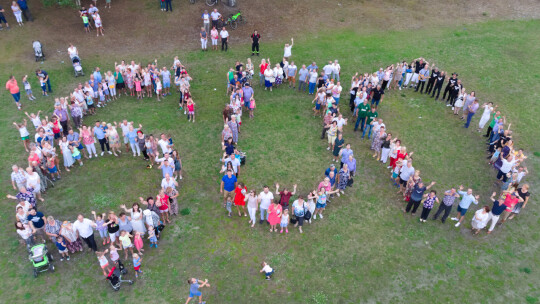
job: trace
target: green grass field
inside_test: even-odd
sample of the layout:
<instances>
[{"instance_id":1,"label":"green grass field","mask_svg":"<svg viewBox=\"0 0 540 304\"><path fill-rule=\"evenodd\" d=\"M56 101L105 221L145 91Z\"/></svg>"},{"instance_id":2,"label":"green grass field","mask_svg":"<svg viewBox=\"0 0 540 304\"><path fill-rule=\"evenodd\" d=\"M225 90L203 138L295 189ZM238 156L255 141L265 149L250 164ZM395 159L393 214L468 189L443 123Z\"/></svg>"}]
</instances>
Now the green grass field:
<instances>
[{"instance_id":1,"label":"green grass field","mask_svg":"<svg viewBox=\"0 0 540 304\"><path fill-rule=\"evenodd\" d=\"M487 237L484 233L474 238L470 232L470 213L461 229L435 222L420 224L417 217L404 216L400 210L404 203L389 182L389 173L371 158L367 143L361 141L348 125L344 138L353 145L359 168L354 187L343 197L333 200L324 218L306 226L303 236L293 229L289 235L270 234L266 227L249 228L246 218L227 218L224 209L220 207L219 182L220 133L222 128L221 110L226 102L224 80L228 68L249 55L247 45L233 45L230 53L172 52L159 54L159 60L169 65L173 56L178 54L194 79L192 92L197 106L197 123L191 124L177 109L177 94L161 103L123 98L87 120L118 121L125 118L142 124L147 133L170 132L183 158L185 177L181 183L180 208L190 208L191 214L179 217L166 229L158 250L146 248L142 268L145 273L132 287L124 285L120 292L114 293L104 281L93 253L75 254L70 262L56 262L57 272L33 278L30 264L13 228L13 202L4 200L0 220L2 224L0 274L3 278L0 290L1 303L33 302L176 303L185 301L188 290L185 279L192 276L209 279L212 287L203 291L208 303L535 303L540 300L540 267L537 196L540 183L540 143L538 94L540 90L539 21L493 21L462 27L399 32L378 32L366 37L349 30L338 33L319 33L316 38L295 40L293 58L297 65L315 60L320 66L327 60L339 59L342 67L344 95L348 97L349 79L354 72L371 72L381 66L422 56L447 71L457 71L469 92L475 89L481 102L494 101L512 124L518 146L526 150L532 196L530 203L521 215ZM248 161L240 180L260 191L263 184L298 185L299 192L305 194L320 181L332 158L320 136L320 119L312 118L310 97L284 88L269 93L256 86L257 109L254 122L244 118L239 147L248 152ZM409 151L415 151L415 167L421 170L424 180L434 180L439 193L452 186L470 186L480 193L483 205L494 188L495 175L486 164L482 137L472 129L466 131L443 104L410 91L388 92L379 112L392 133L402 138ZM119 210L118 205L133 203L139 196L156 195L160 172L146 169L143 160L124 155L119 159L108 157L86 161L84 167L71 170L47 195L41 209L61 220L73 220L78 212ZM15 129L8 127L13 121L22 119L9 94L2 89L3 110L0 119L6 130L0 134L0 194L12 193L9 177L11 163L24 164L26 156ZM70 65L47 61L42 65L51 75L56 96L66 95L80 79L74 79ZM23 73L31 75L36 65L30 62L0 62L0 78L4 81L12 72L20 79ZM116 59L108 55L82 59L87 74L94 65L108 71ZM52 109L52 98L39 98L34 102L23 101L28 112ZM262 55L277 63L282 50L282 43L262 45ZM273 280L268 282L257 272L263 259L277 270ZM3 50L18 51L21 47L10 41ZM154 59L154 54L134 57L144 62ZM34 93L39 89L32 76ZM480 115L472 119L475 127Z\"/></svg>"}]
</instances>

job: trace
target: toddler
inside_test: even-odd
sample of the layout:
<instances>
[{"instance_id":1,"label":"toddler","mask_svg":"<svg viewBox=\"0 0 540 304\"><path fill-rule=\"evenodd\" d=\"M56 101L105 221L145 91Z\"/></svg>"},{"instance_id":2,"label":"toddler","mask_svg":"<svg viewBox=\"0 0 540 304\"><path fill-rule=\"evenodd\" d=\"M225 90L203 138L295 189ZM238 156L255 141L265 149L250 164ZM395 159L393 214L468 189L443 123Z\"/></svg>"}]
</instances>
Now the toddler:
<instances>
[{"instance_id":1,"label":"toddler","mask_svg":"<svg viewBox=\"0 0 540 304\"><path fill-rule=\"evenodd\" d=\"M104 276L107 276L111 269L109 266L109 264L108 260L105 255L108 251L109 250L104 250L106 251L100 252L96 251L97 258L100 264L100 266L102 269Z\"/></svg>"},{"instance_id":2,"label":"toddler","mask_svg":"<svg viewBox=\"0 0 540 304\"><path fill-rule=\"evenodd\" d=\"M144 251L143 246L143 241L141 237L141 233L140 232L136 232L135 234L134 241L134 245L137 250L139 255L143 255L142 251Z\"/></svg>"},{"instance_id":3,"label":"toddler","mask_svg":"<svg viewBox=\"0 0 540 304\"><path fill-rule=\"evenodd\" d=\"M120 235L119 239L121 242L125 254L125 258L127 261L128 255L128 249L131 253L133 257L134 256L133 251L133 245L130 238L131 236L127 231L123 230Z\"/></svg>"},{"instance_id":4,"label":"toddler","mask_svg":"<svg viewBox=\"0 0 540 304\"><path fill-rule=\"evenodd\" d=\"M266 280L270 280L272 275L274 272L274 271L267 263L263 261L262 263L262 267L263 267L260 271L260 273L265 273Z\"/></svg>"},{"instance_id":5,"label":"toddler","mask_svg":"<svg viewBox=\"0 0 540 304\"><path fill-rule=\"evenodd\" d=\"M133 254L133 264L135 272L136 277L138 277L140 272L142 275L142 271L140 269L141 263L142 261L142 257L141 259L138 254Z\"/></svg>"},{"instance_id":6,"label":"toddler","mask_svg":"<svg viewBox=\"0 0 540 304\"><path fill-rule=\"evenodd\" d=\"M158 242L155 232L155 229L152 225L148 230L149 235L148 239L150 240L150 247L155 246L155 248L158 248L157 242Z\"/></svg>"},{"instance_id":7,"label":"toddler","mask_svg":"<svg viewBox=\"0 0 540 304\"><path fill-rule=\"evenodd\" d=\"M46 89L46 82L45 82L43 77L39 77L40 86L42 89L42 95L44 96L48 96Z\"/></svg>"},{"instance_id":8,"label":"toddler","mask_svg":"<svg viewBox=\"0 0 540 304\"><path fill-rule=\"evenodd\" d=\"M25 75L22 80L23 82L24 88L28 99L30 100L34 100L36 99L33 95L33 93L31 89L31 86L27 79L28 77L29 76Z\"/></svg>"},{"instance_id":9,"label":"toddler","mask_svg":"<svg viewBox=\"0 0 540 304\"><path fill-rule=\"evenodd\" d=\"M226 205L226 209L228 212L228 217L231 217L232 209L232 199L231 197L227 197Z\"/></svg>"},{"instance_id":10,"label":"toddler","mask_svg":"<svg viewBox=\"0 0 540 304\"><path fill-rule=\"evenodd\" d=\"M287 234L288 233L288 229L287 227L289 222L289 218L288 209L284 209L281 218L280 226L281 228L280 233L284 233L283 232L284 227Z\"/></svg>"},{"instance_id":11,"label":"toddler","mask_svg":"<svg viewBox=\"0 0 540 304\"><path fill-rule=\"evenodd\" d=\"M95 220L96 226L96 230L98 231L103 242L101 243L104 245L108 243L110 243L110 238L109 238L106 225L104 225L105 221L103 220L105 217L105 213L100 214L96 214L96 213L97 212L93 211L91 212L93 215ZM78 149L72 146L71 145L72 151L72 155L74 154L75 148L78 152ZM77 159L81 164L80 157L80 151L78 154L78 159Z\"/></svg>"},{"instance_id":12,"label":"toddler","mask_svg":"<svg viewBox=\"0 0 540 304\"><path fill-rule=\"evenodd\" d=\"M60 236L56 238L56 245L59 252L61 256L60 261L64 261L64 256L68 262L70 259L70 257L68 253L67 245L65 244L62 236Z\"/></svg>"}]
</instances>

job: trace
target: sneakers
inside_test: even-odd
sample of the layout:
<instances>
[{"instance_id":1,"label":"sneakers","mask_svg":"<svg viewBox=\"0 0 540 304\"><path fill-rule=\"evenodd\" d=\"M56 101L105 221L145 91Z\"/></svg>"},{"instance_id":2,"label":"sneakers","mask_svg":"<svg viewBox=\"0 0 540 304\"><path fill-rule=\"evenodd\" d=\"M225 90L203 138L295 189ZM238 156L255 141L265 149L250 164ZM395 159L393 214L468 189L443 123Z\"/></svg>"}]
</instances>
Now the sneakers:
<instances>
[{"instance_id":1,"label":"sneakers","mask_svg":"<svg viewBox=\"0 0 540 304\"><path fill-rule=\"evenodd\" d=\"M286 233L288 233L288 229L287 228L285 229Z\"/></svg>"},{"instance_id":2,"label":"sneakers","mask_svg":"<svg viewBox=\"0 0 540 304\"><path fill-rule=\"evenodd\" d=\"M320 218L323 219L323 215L321 214L319 214Z\"/></svg>"},{"instance_id":3,"label":"sneakers","mask_svg":"<svg viewBox=\"0 0 540 304\"><path fill-rule=\"evenodd\" d=\"M103 156L104 154L104 152L101 152L100 156Z\"/></svg>"},{"instance_id":4,"label":"sneakers","mask_svg":"<svg viewBox=\"0 0 540 304\"><path fill-rule=\"evenodd\" d=\"M330 150L330 147L327 147L327 150Z\"/></svg>"},{"instance_id":5,"label":"sneakers","mask_svg":"<svg viewBox=\"0 0 540 304\"><path fill-rule=\"evenodd\" d=\"M136 155L137 154L133 153L133 157L136 157Z\"/></svg>"},{"instance_id":6,"label":"sneakers","mask_svg":"<svg viewBox=\"0 0 540 304\"><path fill-rule=\"evenodd\" d=\"M60 261L64 261L64 258L62 257L61 256Z\"/></svg>"},{"instance_id":7,"label":"sneakers","mask_svg":"<svg viewBox=\"0 0 540 304\"><path fill-rule=\"evenodd\" d=\"M459 222L455 224L455 227L459 227L460 226L460 222Z\"/></svg>"},{"instance_id":8,"label":"sneakers","mask_svg":"<svg viewBox=\"0 0 540 304\"><path fill-rule=\"evenodd\" d=\"M99 156L96 154L93 155L97 158Z\"/></svg>"},{"instance_id":9,"label":"sneakers","mask_svg":"<svg viewBox=\"0 0 540 304\"><path fill-rule=\"evenodd\" d=\"M451 220L455 221L459 221L458 220L456 217L452 217Z\"/></svg>"},{"instance_id":10,"label":"sneakers","mask_svg":"<svg viewBox=\"0 0 540 304\"><path fill-rule=\"evenodd\" d=\"M70 257L68 255L66 259L68 262L70 259Z\"/></svg>"},{"instance_id":11,"label":"sneakers","mask_svg":"<svg viewBox=\"0 0 540 304\"><path fill-rule=\"evenodd\" d=\"M112 154L112 152L110 151L106 151L109 153L107 154Z\"/></svg>"},{"instance_id":12,"label":"sneakers","mask_svg":"<svg viewBox=\"0 0 540 304\"><path fill-rule=\"evenodd\" d=\"M316 214L314 214L312 218L312 219L316 219ZM310 221L311 223L311 220Z\"/></svg>"},{"instance_id":13,"label":"sneakers","mask_svg":"<svg viewBox=\"0 0 540 304\"><path fill-rule=\"evenodd\" d=\"M452 110L455 110L455 107L452 107Z\"/></svg>"}]
</instances>

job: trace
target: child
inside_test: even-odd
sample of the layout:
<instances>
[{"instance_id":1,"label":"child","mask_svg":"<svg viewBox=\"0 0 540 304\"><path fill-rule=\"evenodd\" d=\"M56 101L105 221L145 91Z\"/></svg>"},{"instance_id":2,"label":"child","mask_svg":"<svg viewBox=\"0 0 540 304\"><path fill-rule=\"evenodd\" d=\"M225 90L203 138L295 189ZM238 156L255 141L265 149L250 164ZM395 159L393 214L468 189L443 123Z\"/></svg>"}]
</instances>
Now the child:
<instances>
[{"instance_id":1,"label":"child","mask_svg":"<svg viewBox=\"0 0 540 304\"><path fill-rule=\"evenodd\" d=\"M231 217L232 209L232 199L231 197L227 197L226 205L226 209L228 212L228 217Z\"/></svg>"},{"instance_id":2,"label":"child","mask_svg":"<svg viewBox=\"0 0 540 304\"><path fill-rule=\"evenodd\" d=\"M142 275L142 270L141 272L140 268L142 260L142 258L140 258L138 254L133 254L133 264L135 272L136 277L138 278L140 272Z\"/></svg>"},{"instance_id":3,"label":"child","mask_svg":"<svg viewBox=\"0 0 540 304\"><path fill-rule=\"evenodd\" d=\"M31 89L31 86L27 79L28 77L29 76L25 75L22 80L27 97L29 100L33 100L37 99L33 96L33 93Z\"/></svg>"},{"instance_id":4,"label":"child","mask_svg":"<svg viewBox=\"0 0 540 304\"><path fill-rule=\"evenodd\" d=\"M155 87L156 91L157 101L160 101L160 97L162 90L162 84L159 77L156 77L155 82Z\"/></svg>"},{"instance_id":5,"label":"child","mask_svg":"<svg viewBox=\"0 0 540 304\"><path fill-rule=\"evenodd\" d=\"M90 111L90 115L94 115L95 113L95 109L94 102L92 96L91 96L89 91L88 91L84 94L86 95L85 97L88 110L89 113Z\"/></svg>"},{"instance_id":6,"label":"child","mask_svg":"<svg viewBox=\"0 0 540 304\"><path fill-rule=\"evenodd\" d=\"M274 272L274 271L267 263L263 261L262 263L262 267L263 267L260 271L260 273L264 272L265 274L266 280L270 280L272 275Z\"/></svg>"},{"instance_id":7,"label":"child","mask_svg":"<svg viewBox=\"0 0 540 304\"><path fill-rule=\"evenodd\" d=\"M26 152L29 152L28 145L29 147L30 141L30 135L26 127L27 125L27 120L25 119L24 118L23 123L19 124L15 122L13 122L13 124L18 130Z\"/></svg>"},{"instance_id":8,"label":"child","mask_svg":"<svg viewBox=\"0 0 540 304\"><path fill-rule=\"evenodd\" d=\"M135 248L137 249L139 255L143 255L142 251L144 251L143 246L143 241L141 237L141 233L140 232L136 232L135 234L134 241Z\"/></svg>"},{"instance_id":9,"label":"child","mask_svg":"<svg viewBox=\"0 0 540 304\"><path fill-rule=\"evenodd\" d=\"M284 209L281 218L280 226L281 228L280 233L283 233L283 228L285 228L286 233L288 233L288 229L287 227L289 222L289 218L288 209Z\"/></svg>"},{"instance_id":10,"label":"child","mask_svg":"<svg viewBox=\"0 0 540 304\"><path fill-rule=\"evenodd\" d=\"M312 218L315 219L316 219L317 212L319 214L321 219L323 218L323 214L321 213L325 210L327 199L327 194L325 189L323 188L321 188L317 196L316 201L316 208L314 213L313 214Z\"/></svg>"},{"instance_id":11,"label":"child","mask_svg":"<svg viewBox=\"0 0 540 304\"><path fill-rule=\"evenodd\" d=\"M62 236L58 236L56 239L56 245L61 256L60 261L64 261L64 256L68 262L71 259L68 252L67 245L65 244Z\"/></svg>"},{"instance_id":12,"label":"child","mask_svg":"<svg viewBox=\"0 0 540 304\"><path fill-rule=\"evenodd\" d=\"M83 166L83 163L81 158L81 154L78 148L70 145L69 148L71 151L73 159L74 159L81 165L79 166Z\"/></svg>"},{"instance_id":13,"label":"child","mask_svg":"<svg viewBox=\"0 0 540 304\"><path fill-rule=\"evenodd\" d=\"M150 240L150 247L155 246L155 248L158 248L157 242L158 242L155 232L155 228L152 226L150 226L148 230L149 235L148 239Z\"/></svg>"},{"instance_id":14,"label":"child","mask_svg":"<svg viewBox=\"0 0 540 304\"><path fill-rule=\"evenodd\" d=\"M400 158L396 161L394 170L392 172L391 178L394 182L394 186L398 187L398 188L400 187L399 182L399 176L402 165L403 158Z\"/></svg>"},{"instance_id":15,"label":"child","mask_svg":"<svg viewBox=\"0 0 540 304\"><path fill-rule=\"evenodd\" d=\"M119 258L118 249L119 248L116 248L114 244L111 244L109 248L110 256L111 261L116 265L118 265Z\"/></svg>"},{"instance_id":16,"label":"child","mask_svg":"<svg viewBox=\"0 0 540 304\"><path fill-rule=\"evenodd\" d=\"M142 94L141 81L139 77L136 77L134 81L135 87L136 92L137 96L136 98L138 99L142 99Z\"/></svg>"},{"instance_id":17,"label":"child","mask_svg":"<svg viewBox=\"0 0 540 304\"><path fill-rule=\"evenodd\" d=\"M125 253L125 258L127 261L128 255L128 248L131 253L134 259L135 259L135 255L133 253L133 245L130 238L131 236L132 235L127 232L128 231L122 230L119 239L121 242L123 249Z\"/></svg>"},{"instance_id":18,"label":"child","mask_svg":"<svg viewBox=\"0 0 540 304\"><path fill-rule=\"evenodd\" d=\"M497 161L501 152L502 148L500 146L494 153L491 158L488 164L491 165L496 161Z\"/></svg>"},{"instance_id":19,"label":"child","mask_svg":"<svg viewBox=\"0 0 540 304\"><path fill-rule=\"evenodd\" d=\"M253 96L251 96L249 104L249 118L252 119L254 118L254 110L256 107L256 105L255 100Z\"/></svg>"},{"instance_id":20,"label":"child","mask_svg":"<svg viewBox=\"0 0 540 304\"><path fill-rule=\"evenodd\" d=\"M89 22L88 16L84 14L81 14L81 18L82 18L85 30L85 32L90 33Z\"/></svg>"},{"instance_id":21,"label":"child","mask_svg":"<svg viewBox=\"0 0 540 304\"><path fill-rule=\"evenodd\" d=\"M107 83L106 82L104 78L101 83L101 87L105 98L105 102L107 102L111 101L110 94Z\"/></svg>"},{"instance_id":22,"label":"child","mask_svg":"<svg viewBox=\"0 0 540 304\"><path fill-rule=\"evenodd\" d=\"M190 98L187 103L188 115L187 113L188 121L196 122L195 121L195 117L194 119L195 114L194 109L195 104L191 98Z\"/></svg>"},{"instance_id":23,"label":"child","mask_svg":"<svg viewBox=\"0 0 540 304\"><path fill-rule=\"evenodd\" d=\"M46 155L47 159L46 164L47 162L47 168L50 174L53 181L57 181L56 180L54 176L56 174L58 179L61 179L60 174L60 170L57 168L56 163L56 157L51 155L52 154L48 154Z\"/></svg>"},{"instance_id":24,"label":"child","mask_svg":"<svg viewBox=\"0 0 540 304\"><path fill-rule=\"evenodd\" d=\"M95 221L96 225L96 229L99 233L103 241L102 244L104 245L108 243L110 243L110 238L109 238L106 225L104 225L105 221L103 220L105 217L105 213L99 214L97 215L95 211L90 212L93 214ZM79 154L79 161L80 159L80 152Z\"/></svg>"},{"instance_id":25,"label":"child","mask_svg":"<svg viewBox=\"0 0 540 304\"><path fill-rule=\"evenodd\" d=\"M46 82L45 82L43 77L39 77L40 86L42 89L42 95L44 96L48 96L46 89Z\"/></svg>"},{"instance_id":26,"label":"child","mask_svg":"<svg viewBox=\"0 0 540 304\"><path fill-rule=\"evenodd\" d=\"M110 266L109 268L109 263L107 258L104 254L108 252L108 250L106 250L102 252L96 251L96 254L104 275L104 276L108 276L108 274L111 270Z\"/></svg>"},{"instance_id":27,"label":"child","mask_svg":"<svg viewBox=\"0 0 540 304\"><path fill-rule=\"evenodd\" d=\"M199 298L199 304L202 304L207 303L202 301L202 293L198 289L206 286L210 287L210 284L208 284L208 280L206 278L205 281L199 280L195 278L192 278L187 280L187 281L190 286L189 296L186 302L186 304L188 304L193 297L198 296Z\"/></svg>"},{"instance_id":28,"label":"child","mask_svg":"<svg viewBox=\"0 0 540 304\"><path fill-rule=\"evenodd\" d=\"M98 90L98 94L99 98L98 107L105 107L105 96L103 91L101 87L99 87Z\"/></svg>"},{"instance_id":29,"label":"child","mask_svg":"<svg viewBox=\"0 0 540 304\"><path fill-rule=\"evenodd\" d=\"M307 197L308 209L312 215L314 213L316 209L316 202L315 202L318 196L316 190L313 190L313 191L309 193ZM312 220L312 218L310 218L308 222L311 224Z\"/></svg>"},{"instance_id":30,"label":"child","mask_svg":"<svg viewBox=\"0 0 540 304\"><path fill-rule=\"evenodd\" d=\"M28 112L25 112L25 115L30 119L33 124L36 130L37 129L41 126L41 120L39 115L41 112L41 110L39 110L37 114L32 113L28 114ZM34 98L35 100L35 97Z\"/></svg>"}]
</instances>

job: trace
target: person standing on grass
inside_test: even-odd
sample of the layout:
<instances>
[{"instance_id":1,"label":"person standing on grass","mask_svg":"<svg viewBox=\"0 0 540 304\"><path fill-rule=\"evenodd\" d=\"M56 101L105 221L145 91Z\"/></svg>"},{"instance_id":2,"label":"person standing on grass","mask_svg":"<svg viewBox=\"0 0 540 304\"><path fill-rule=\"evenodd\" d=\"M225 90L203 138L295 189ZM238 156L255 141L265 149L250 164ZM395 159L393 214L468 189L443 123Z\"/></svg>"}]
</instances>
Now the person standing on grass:
<instances>
[{"instance_id":1,"label":"person standing on grass","mask_svg":"<svg viewBox=\"0 0 540 304\"><path fill-rule=\"evenodd\" d=\"M421 214L420 221L425 223L428 217L430 212L434 206L435 202L439 203L439 199L436 195L436 191L435 190L431 190L429 194L425 194L424 197L425 199L423 205L423 209Z\"/></svg>"},{"instance_id":2,"label":"person standing on grass","mask_svg":"<svg viewBox=\"0 0 540 304\"><path fill-rule=\"evenodd\" d=\"M49 76L47 72L45 70L37 69L36 72L37 79L42 78L45 83L47 84L47 88L49 93L52 93L51 85Z\"/></svg>"},{"instance_id":3,"label":"person standing on grass","mask_svg":"<svg viewBox=\"0 0 540 304\"><path fill-rule=\"evenodd\" d=\"M354 131L357 131L360 124L361 124L360 129L363 133L364 129L367 115L370 110L370 105L368 104L368 100L366 97L363 102L357 108L357 119L355 125Z\"/></svg>"},{"instance_id":4,"label":"person standing on grass","mask_svg":"<svg viewBox=\"0 0 540 304\"><path fill-rule=\"evenodd\" d=\"M500 199L496 200L494 197L496 196L496 192L493 192L490 198L490 199L493 203L493 205L489 214L490 215L489 219L486 223L486 226L490 219L491 220L491 224L489 228L487 233L490 234L494 229L498 221L501 214L505 211L506 207Z\"/></svg>"},{"instance_id":5,"label":"person standing on grass","mask_svg":"<svg viewBox=\"0 0 540 304\"><path fill-rule=\"evenodd\" d=\"M491 211L490 207L486 205L482 208L476 211L471 223L472 225L472 230L474 235L478 234L479 233L481 229L485 228L490 218L490 211Z\"/></svg>"},{"instance_id":6,"label":"person standing on grass","mask_svg":"<svg viewBox=\"0 0 540 304\"><path fill-rule=\"evenodd\" d=\"M309 73L308 69L307 69L305 64L303 64L301 68L298 72L298 76L299 76L298 80L299 84L298 91L305 92L307 88L307 84Z\"/></svg>"},{"instance_id":7,"label":"person standing on grass","mask_svg":"<svg viewBox=\"0 0 540 304\"><path fill-rule=\"evenodd\" d=\"M218 23L219 19L223 16L218 12L219 11L215 8L212 13L210 13L211 18L212 22L212 26L216 28L218 28Z\"/></svg>"},{"instance_id":8,"label":"person standing on grass","mask_svg":"<svg viewBox=\"0 0 540 304\"><path fill-rule=\"evenodd\" d=\"M415 91L416 93L420 89L420 94L423 94L424 87L427 80L429 76L429 65L425 65L419 72L419 80L418 85Z\"/></svg>"},{"instance_id":9,"label":"person standing on grass","mask_svg":"<svg viewBox=\"0 0 540 304\"><path fill-rule=\"evenodd\" d=\"M8 90L14 99L15 102L18 109L19 110L21 110L20 95L20 90L18 86L17 81L15 78L15 76L11 75L9 79L6 83L6 90Z\"/></svg>"},{"instance_id":10,"label":"person standing on grass","mask_svg":"<svg viewBox=\"0 0 540 304\"><path fill-rule=\"evenodd\" d=\"M206 287L204 286L210 287L210 283L209 285L207 278L205 281L199 280L195 278L192 278L187 281L190 286L189 295L189 296L185 304L189 303L193 297L198 296L199 298L199 304L203 304L207 303L202 301L202 294L199 290L199 288Z\"/></svg>"},{"instance_id":11,"label":"person standing on grass","mask_svg":"<svg viewBox=\"0 0 540 304\"><path fill-rule=\"evenodd\" d=\"M234 177L232 170L227 170L226 174L223 176L221 181L220 188L220 193L223 194L224 200L224 206L226 203L228 198L233 199L234 197L234 190L236 189L237 185L237 179L235 175Z\"/></svg>"},{"instance_id":12,"label":"person standing on grass","mask_svg":"<svg viewBox=\"0 0 540 304\"><path fill-rule=\"evenodd\" d=\"M290 89L292 84L292 88L295 89L296 81L297 70L297 66L294 63L294 61L290 61L292 62L287 66L287 80L289 84L289 87Z\"/></svg>"},{"instance_id":13,"label":"person standing on grass","mask_svg":"<svg viewBox=\"0 0 540 304\"><path fill-rule=\"evenodd\" d=\"M97 250L97 246L95 241L94 236L93 228L96 228L96 224L92 221L86 218L80 213L77 217L77 221L73 225L73 230L75 230L78 239L79 235L83 239L90 249L92 249L95 253Z\"/></svg>"},{"instance_id":14,"label":"person standing on grass","mask_svg":"<svg viewBox=\"0 0 540 304\"><path fill-rule=\"evenodd\" d=\"M430 185L426 186L424 184L421 180L420 182L413 187L409 201L406 207L403 211L407 213L412 210L411 215L415 215L416 212L424 195L425 191L429 190L435 183L436 182L432 182ZM421 218L421 219L425 219L429 213L428 211L426 215L426 216ZM435 199L432 200L430 211L433 206L433 204L432 204ZM408 161L407 166L412 162ZM431 202L428 202L428 206L429 204ZM424 212L421 214L424 215ZM402 169L406 167L404 165L404 167Z\"/></svg>"},{"instance_id":15,"label":"person standing on grass","mask_svg":"<svg viewBox=\"0 0 540 304\"><path fill-rule=\"evenodd\" d=\"M292 49L294 42L293 38L291 38L291 44L286 43L284 47L284 53L283 57L288 61L292 55Z\"/></svg>"},{"instance_id":16,"label":"person standing on grass","mask_svg":"<svg viewBox=\"0 0 540 304\"><path fill-rule=\"evenodd\" d=\"M201 27L200 34L200 38L202 51L207 51L207 43L208 33L204 27Z\"/></svg>"},{"instance_id":17,"label":"person standing on grass","mask_svg":"<svg viewBox=\"0 0 540 304\"><path fill-rule=\"evenodd\" d=\"M218 45L219 33L215 26L214 26L210 32L210 34L212 45L212 49L217 51L218 49Z\"/></svg>"},{"instance_id":18,"label":"person standing on grass","mask_svg":"<svg viewBox=\"0 0 540 304\"><path fill-rule=\"evenodd\" d=\"M450 213L455 199L460 197L461 196L457 193L455 188L451 188L450 190L445 191L443 199L442 204L440 204L438 209L432 219L436 221L440 214L444 212L444 213L441 219L442 223L444 224Z\"/></svg>"},{"instance_id":19,"label":"person standing on grass","mask_svg":"<svg viewBox=\"0 0 540 304\"><path fill-rule=\"evenodd\" d=\"M439 98L440 92L444 83L445 79L445 72L443 71L442 70L438 76L437 76L431 97L432 98L434 98L434 96L436 102ZM436 97L435 96L436 91L437 92L437 96Z\"/></svg>"},{"instance_id":20,"label":"person standing on grass","mask_svg":"<svg viewBox=\"0 0 540 304\"><path fill-rule=\"evenodd\" d=\"M407 184L410 178L414 175L415 171L414 167L412 165L412 160L407 160L405 155L399 155L399 152L398 154L398 158L403 158L402 166L399 172L400 172L399 176L397 180L399 179L400 189L397 193L401 193L405 192ZM422 197L420 194L420 201ZM416 212L416 207L413 213L413 215L415 210ZM427 187L426 190L428 190ZM403 154L403 149L402 152Z\"/></svg>"},{"instance_id":21,"label":"person standing on grass","mask_svg":"<svg viewBox=\"0 0 540 304\"><path fill-rule=\"evenodd\" d=\"M473 196L473 191L470 187L466 192L462 191L464 186L460 185L458 193L462 196L462 198L458 206L457 211L458 212L457 217L450 218L452 219L450 220L457 221L457 222L454 227L459 227L464 218L466 213L468 209L472 203L477 204L478 204L479 195Z\"/></svg>"},{"instance_id":22,"label":"person standing on grass","mask_svg":"<svg viewBox=\"0 0 540 304\"><path fill-rule=\"evenodd\" d=\"M206 32L209 33L210 31L210 15L207 10L204 10L204 12L201 17L203 21L203 26Z\"/></svg>"},{"instance_id":23,"label":"person standing on grass","mask_svg":"<svg viewBox=\"0 0 540 304\"><path fill-rule=\"evenodd\" d=\"M453 88L457 83L458 79L458 75L457 73L453 73L451 78L449 78L448 82L443 94L442 100L445 100L446 98L446 103L448 104L450 103L451 95ZM446 96L448 93L448 97Z\"/></svg>"},{"instance_id":24,"label":"person standing on grass","mask_svg":"<svg viewBox=\"0 0 540 304\"><path fill-rule=\"evenodd\" d=\"M506 207L505 211L503 212L501 216L501 220L500 224L502 224L506 222L506 221L512 213L515 207L518 203L523 203L524 201L522 197L521 198L516 190L515 192L507 193L504 197L504 204Z\"/></svg>"},{"instance_id":25,"label":"person standing on grass","mask_svg":"<svg viewBox=\"0 0 540 304\"><path fill-rule=\"evenodd\" d=\"M376 119L378 116L377 107L375 106L371 107L371 111L367 113L367 119L366 121L364 130L363 130L361 139L364 139L364 137L367 131L368 136L368 140L369 138L370 140L372 131L376 125L373 123L377 123ZM379 127L378 124L377 127ZM376 132L379 130L375 131Z\"/></svg>"},{"instance_id":26,"label":"person standing on grass","mask_svg":"<svg viewBox=\"0 0 540 304\"><path fill-rule=\"evenodd\" d=\"M427 83L426 90L426 94L431 94L431 91L435 89L434 88L437 78L439 77L440 73L437 67L434 66L436 64L433 64L433 67L434 67L431 72L431 74Z\"/></svg>"},{"instance_id":27,"label":"person standing on grass","mask_svg":"<svg viewBox=\"0 0 540 304\"><path fill-rule=\"evenodd\" d=\"M277 232L277 226L280 222L283 208L282 207L278 202L274 200L268 209L268 222L270 226L270 232Z\"/></svg>"},{"instance_id":28,"label":"person standing on grass","mask_svg":"<svg viewBox=\"0 0 540 304\"><path fill-rule=\"evenodd\" d=\"M261 36L256 29L251 36L252 42L252 52L251 56L253 56L256 54L258 57L259 55L259 45L261 37Z\"/></svg>"},{"instance_id":29,"label":"person standing on grass","mask_svg":"<svg viewBox=\"0 0 540 304\"><path fill-rule=\"evenodd\" d=\"M25 19L27 21L33 22L33 20L34 20L28 7L27 1L25 0L17 0L17 3L20 8Z\"/></svg>"},{"instance_id":30,"label":"person standing on grass","mask_svg":"<svg viewBox=\"0 0 540 304\"><path fill-rule=\"evenodd\" d=\"M266 218L267 222L268 220L268 209L270 205L274 199L274 197L273 193L269 191L269 187L264 185L263 190L260 194L259 194L257 203L258 201L260 208L260 219L259 223L262 224ZM266 216L265 218L265 214L266 212Z\"/></svg>"},{"instance_id":31,"label":"person standing on grass","mask_svg":"<svg viewBox=\"0 0 540 304\"><path fill-rule=\"evenodd\" d=\"M290 197L296 194L297 185L295 183L293 186L293 191L291 192L286 188L283 189L283 191L279 192L279 189L280 185L276 183L276 189L275 193L280 195L280 197L279 204L284 208L282 209L287 209L289 206Z\"/></svg>"},{"instance_id":32,"label":"person standing on grass","mask_svg":"<svg viewBox=\"0 0 540 304\"><path fill-rule=\"evenodd\" d=\"M170 0L165 0L165 11L169 11L170 9L171 13L173 11L172 6L172 1Z\"/></svg>"},{"instance_id":33,"label":"person standing on grass","mask_svg":"<svg viewBox=\"0 0 540 304\"><path fill-rule=\"evenodd\" d=\"M229 34L226 28L224 27L223 27L220 32L221 42L221 50L223 51L227 51L228 49Z\"/></svg>"},{"instance_id":34,"label":"person standing on grass","mask_svg":"<svg viewBox=\"0 0 540 304\"><path fill-rule=\"evenodd\" d=\"M476 99L471 103L473 104L468 105L468 111L466 123L465 122L464 128L468 128L470 124L472 118L476 113L479 107L478 100Z\"/></svg>"},{"instance_id":35,"label":"person standing on grass","mask_svg":"<svg viewBox=\"0 0 540 304\"><path fill-rule=\"evenodd\" d=\"M6 27L6 29L10 29L10 27L6 19L5 20L5 16L4 14L5 10L4 10L1 5L0 8L0 30L3 30L2 23L5 23Z\"/></svg>"},{"instance_id":36,"label":"person standing on grass","mask_svg":"<svg viewBox=\"0 0 540 304\"><path fill-rule=\"evenodd\" d=\"M309 208L309 205L304 201L303 196L300 195L297 200L294 201L292 207L294 216L295 215L296 222L294 226L294 227L298 227L300 233L303 233L302 226L303 226L304 218L306 212ZM313 218L315 219L315 214L313 214ZM322 219L322 213L318 213L320 214ZM319 207L318 203L317 204Z\"/></svg>"}]
</instances>

